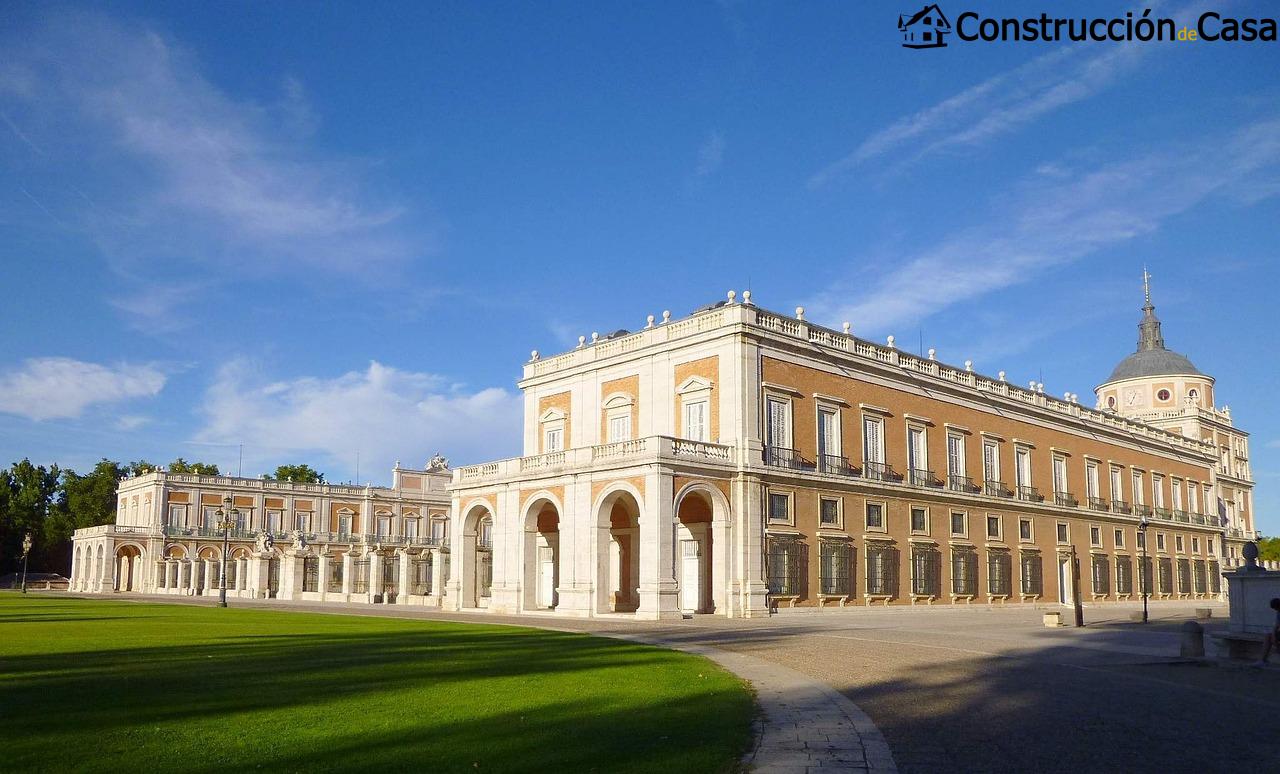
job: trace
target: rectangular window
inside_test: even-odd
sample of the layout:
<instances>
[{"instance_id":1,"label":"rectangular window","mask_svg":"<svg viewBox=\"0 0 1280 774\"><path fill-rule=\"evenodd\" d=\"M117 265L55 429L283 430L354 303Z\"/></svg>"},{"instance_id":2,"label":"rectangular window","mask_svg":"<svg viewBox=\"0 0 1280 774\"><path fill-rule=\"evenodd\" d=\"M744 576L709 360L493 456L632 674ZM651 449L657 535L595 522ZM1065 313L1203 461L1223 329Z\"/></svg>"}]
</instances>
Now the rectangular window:
<instances>
[{"instance_id":1,"label":"rectangular window","mask_svg":"<svg viewBox=\"0 0 1280 774\"><path fill-rule=\"evenodd\" d=\"M378 516L376 524L376 534L379 536L388 536L391 534L392 518L391 516Z\"/></svg>"},{"instance_id":2,"label":"rectangular window","mask_svg":"<svg viewBox=\"0 0 1280 774\"><path fill-rule=\"evenodd\" d=\"M828 455L835 456L841 456L839 425L837 409L819 408L818 415L818 452L820 458Z\"/></svg>"},{"instance_id":3,"label":"rectangular window","mask_svg":"<svg viewBox=\"0 0 1280 774\"><path fill-rule=\"evenodd\" d=\"M1118 467L1112 467L1110 470L1110 478L1111 496L1114 501L1119 502L1123 502L1122 479L1122 470Z\"/></svg>"},{"instance_id":4,"label":"rectangular window","mask_svg":"<svg viewBox=\"0 0 1280 774\"><path fill-rule=\"evenodd\" d=\"M912 594L916 596L940 597L941 581L940 552L932 546L914 545L911 548L911 572Z\"/></svg>"},{"instance_id":5,"label":"rectangular window","mask_svg":"<svg viewBox=\"0 0 1280 774\"><path fill-rule=\"evenodd\" d=\"M884 505L880 503L867 502L865 508L865 519L866 529L872 531L884 531L885 527L884 520Z\"/></svg>"},{"instance_id":6,"label":"rectangular window","mask_svg":"<svg viewBox=\"0 0 1280 774\"><path fill-rule=\"evenodd\" d=\"M916 534L928 534L928 513L926 508L917 506L912 506L910 511L911 525L911 531Z\"/></svg>"},{"instance_id":7,"label":"rectangular window","mask_svg":"<svg viewBox=\"0 0 1280 774\"><path fill-rule=\"evenodd\" d=\"M1096 555L1091 556L1092 572L1092 590L1095 595L1106 595L1110 593L1110 584L1109 563L1104 556Z\"/></svg>"},{"instance_id":8,"label":"rectangular window","mask_svg":"<svg viewBox=\"0 0 1280 774\"><path fill-rule=\"evenodd\" d=\"M1192 589L1191 584L1191 567L1189 559L1179 559L1177 562L1178 584L1178 592L1185 594L1191 593Z\"/></svg>"},{"instance_id":9,"label":"rectangular window","mask_svg":"<svg viewBox=\"0 0 1280 774\"><path fill-rule=\"evenodd\" d=\"M871 417L864 417L863 438L863 458L866 463L883 463L884 459L883 428L883 423L880 419Z\"/></svg>"},{"instance_id":10,"label":"rectangular window","mask_svg":"<svg viewBox=\"0 0 1280 774\"><path fill-rule=\"evenodd\" d=\"M951 534L954 536L963 536L967 534L967 514L963 512L953 511L950 515Z\"/></svg>"},{"instance_id":11,"label":"rectangular window","mask_svg":"<svg viewBox=\"0 0 1280 774\"><path fill-rule=\"evenodd\" d=\"M837 498L820 497L820 524L824 526L829 526L838 527L841 523L840 513L841 509L841 500Z\"/></svg>"},{"instance_id":12,"label":"rectangular window","mask_svg":"<svg viewBox=\"0 0 1280 774\"><path fill-rule=\"evenodd\" d=\"M352 535L352 515L339 515L338 520L338 531L339 535Z\"/></svg>"},{"instance_id":13,"label":"rectangular window","mask_svg":"<svg viewBox=\"0 0 1280 774\"><path fill-rule=\"evenodd\" d=\"M798 540L788 538L770 537L766 543L766 564L767 584L769 592L776 596L802 596L803 565L805 554L805 545Z\"/></svg>"},{"instance_id":14,"label":"rectangular window","mask_svg":"<svg viewBox=\"0 0 1280 774\"><path fill-rule=\"evenodd\" d=\"M562 428L557 427L555 428L548 428L545 433L544 442L544 452L547 453L557 452L562 450L564 441Z\"/></svg>"},{"instance_id":15,"label":"rectangular window","mask_svg":"<svg viewBox=\"0 0 1280 774\"><path fill-rule=\"evenodd\" d=\"M1019 487L1027 487L1032 486L1031 477L1030 450L1020 448L1015 451L1016 473L1017 478L1016 485Z\"/></svg>"},{"instance_id":16,"label":"rectangular window","mask_svg":"<svg viewBox=\"0 0 1280 774\"><path fill-rule=\"evenodd\" d=\"M873 596L894 597L898 596L898 550L891 545L885 545L877 541L869 541L866 548L867 560L867 572L866 593Z\"/></svg>"},{"instance_id":17,"label":"rectangular window","mask_svg":"<svg viewBox=\"0 0 1280 774\"><path fill-rule=\"evenodd\" d=\"M1033 542L1032 519L1019 519L1019 537L1022 542Z\"/></svg>"},{"instance_id":18,"label":"rectangular window","mask_svg":"<svg viewBox=\"0 0 1280 774\"><path fill-rule=\"evenodd\" d=\"M184 526L185 519L186 507L177 505L170 505L168 512L167 526L176 528Z\"/></svg>"},{"instance_id":19,"label":"rectangular window","mask_svg":"<svg viewBox=\"0 0 1280 774\"><path fill-rule=\"evenodd\" d=\"M687 402L683 404L684 420L684 437L691 440L704 442L708 440L707 423L707 414L708 402L704 400Z\"/></svg>"},{"instance_id":20,"label":"rectangular window","mask_svg":"<svg viewBox=\"0 0 1280 774\"><path fill-rule=\"evenodd\" d=\"M1173 567L1172 560L1166 557L1158 560L1156 564L1156 589L1158 593L1165 594L1171 594L1173 591Z\"/></svg>"},{"instance_id":21,"label":"rectangular window","mask_svg":"<svg viewBox=\"0 0 1280 774\"><path fill-rule=\"evenodd\" d=\"M998 540L1002 539L1002 521L999 515L988 514L986 518L987 528L987 539Z\"/></svg>"},{"instance_id":22,"label":"rectangular window","mask_svg":"<svg viewBox=\"0 0 1280 774\"><path fill-rule=\"evenodd\" d=\"M1196 536L1192 536L1191 541L1192 549L1192 553L1199 553L1199 538Z\"/></svg>"},{"instance_id":23,"label":"rectangular window","mask_svg":"<svg viewBox=\"0 0 1280 774\"><path fill-rule=\"evenodd\" d=\"M1164 476L1153 474L1152 478L1153 498L1153 507L1162 508L1165 506L1164 490Z\"/></svg>"},{"instance_id":24,"label":"rectangular window","mask_svg":"<svg viewBox=\"0 0 1280 774\"><path fill-rule=\"evenodd\" d=\"M1092 525L1090 527L1090 542L1091 546L1098 547L1102 546L1101 530L1100 526Z\"/></svg>"},{"instance_id":25,"label":"rectangular window","mask_svg":"<svg viewBox=\"0 0 1280 774\"><path fill-rule=\"evenodd\" d=\"M931 484L932 478L928 471L926 432L921 428L909 427L907 431L908 450L908 471L911 484L917 486L926 486Z\"/></svg>"},{"instance_id":26,"label":"rectangular window","mask_svg":"<svg viewBox=\"0 0 1280 774\"><path fill-rule=\"evenodd\" d=\"M827 595L850 595L854 593L852 580L854 556L852 544L844 540L821 540L819 544L820 566L820 593Z\"/></svg>"},{"instance_id":27,"label":"rectangular window","mask_svg":"<svg viewBox=\"0 0 1280 774\"><path fill-rule=\"evenodd\" d=\"M1000 477L998 447L997 442L990 440L983 441L983 472L985 481L994 482L1000 482Z\"/></svg>"},{"instance_id":28,"label":"rectangular window","mask_svg":"<svg viewBox=\"0 0 1280 774\"><path fill-rule=\"evenodd\" d=\"M1146 538L1145 531L1139 530L1137 533L1137 538L1136 545L1139 550L1144 550L1146 547Z\"/></svg>"},{"instance_id":29,"label":"rectangular window","mask_svg":"<svg viewBox=\"0 0 1280 774\"><path fill-rule=\"evenodd\" d=\"M1006 597L1011 594L1012 584L1012 555L1007 551L1002 550L988 552L988 592L991 596Z\"/></svg>"},{"instance_id":30,"label":"rectangular window","mask_svg":"<svg viewBox=\"0 0 1280 774\"><path fill-rule=\"evenodd\" d=\"M1132 564L1129 557L1116 557L1115 564L1116 593L1128 595L1132 593Z\"/></svg>"},{"instance_id":31,"label":"rectangular window","mask_svg":"<svg viewBox=\"0 0 1280 774\"><path fill-rule=\"evenodd\" d=\"M442 518L436 518L431 520L431 535L432 539L437 545L441 545L445 543L447 538L447 520Z\"/></svg>"},{"instance_id":32,"label":"rectangular window","mask_svg":"<svg viewBox=\"0 0 1280 774\"><path fill-rule=\"evenodd\" d=\"M1054 456L1052 460L1054 493L1068 493L1067 471L1066 458L1059 456Z\"/></svg>"},{"instance_id":33,"label":"rectangular window","mask_svg":"<svg viewBox=\"0 0 1280 774\"><path fill-rule=\"evenodd\" d=\"M947 439L948 463L948 476L961 477L966 476L964 436L956 434L948 434Z\"/></svg>"},{"instance_id":34,"label":"rectangular window","mask_svg":"<svg viewBox=\"0 0 1280 774\"><path fill-rule=\"evenodd\" d=\"M1215 555L1215 544L1213 538L1208 538L1206 542L1206 550L1209 555Z\"/></svg>"},{"instance_id":35,"label":"rectangular window","mask_svg":"<svg viewBox=\"0 0 1280 774\"><path fill-rule=\"evenodd\" d=\"M608 442L613 443L630 440L631 432L631 419L630 414L624 413L611 416L608 421Z\"/></svg>"},{"instance_id":36,"label":"rectangular window","mask_svg":"<svg viewBox=\"0 0 1280 774\"><path fill-rule=\"evenodd\" d=\"M790 497L787 493L769 493L769 521L773 523L790 523L791 519L790 510Z\"/></svg>"},{"instance_id":37,"label":"rectangular window","mask_svg":"<svg viewBox=\"0 0 1280 774\"><path fill-rule=\"evenodd\" d=\"M1042 560L1038 551L1023 551L1020 556L1021 572L1021 593L1030 596L1039 596L1043 594L1042 571Z\"/></svg>"},{"instance_id":38,"label":"rectangular window","mask_svg":"<svg viewBox=\"0 0 1280 774\"><path fill-rule=\"evenodd\" d=\"M1173 509L1179 511L1183 510L1182 484L1181 479L1171 479L1171 504Z\"/></svg>"},{"instance_id":39,"label":"rectangular window","mask_svg":"<svg viewBox=\"0 0 1280 774\"><path fill-rule=\"evenodd\" d=\"M1145 498L1143 489L1143 474L1139 471L1134 471L1132 479L1133 491L1132 500L1135 505L1140 505L1145 504Z\"/></svg>"},{"instance_id":40,"label":"rectangular window","mask_svg":"<svg viewBox=\"0 0 1280 774\"><path fill-rule=\"evenodd\" d=\"M959 596L972 596L976 594L977 588L977 553L973 549L965 548L954 548L952 552L952 582L953 594Z\"/></svg>"},{"instance_id":41,"label":"rectangular window","mask_svg":"<svg viewBox=\"0 0 1280 774\"><path fill-rule=\"evenodd\" d=\"M295 511L295 520L294 529L305 532L310 531L311 514L309 512Z\"/></svg>"},{"instance_id":42,"label":"rectangular window","mask_svg":"<svg viewBox=\"0 0 1280 774\"><path fill-rule=\"evenodd\" d=\"M1095 500L1100 498L1099 465L1096 462L1088 461L1086 464L1086 497Z\"/></svg>"},{"instance_id":43,"label":"rectangular window","mask_svg":"<svg viewBox=\"0 0 1280 774\"><path fill-rule=\"evenodd\" d=\"M1166 541L1164 533L1157 533L1157 542L1156 540L1157 551L1163 552L1166 551Z\"/></svg>"},{"instance_id":44,"label":"rectangular window","mask_svg":"<svg viewBox=\"0 0 1280 774\"><path fill-rule=\"evenodd\" d=\"M266 516L267 530L274 532L278 532L283 529L282 522L283 512L279 510L266 510Z\"/></svg>"},{"instance_id":45,"label":"rectangular window","mask_svg":"<svg viewBox=\"0 0 1280 774\"><path fill-rule=\"evenodd\" d=\"M1123 529L1115 529L1113 534L1115 546L1117 549L1121 549L1125 547L1125 534Z\"/></svg>"},{"instance_id":46,"label":"rectangular window","mask_svg":"<svg viewBox=\"0 0 1280 774\"><path fill-rule=\"evenodd\" d=\"M1175 535L1175 549L1177 553L1184 553L1184 540L1182 535Z\"/></svg>"},{"instance_id":47,"label":"rectangular window","mask_svg":"<svg viewBox=\"0 0 1280 774\"><path fill-rule=\"evenodd\" d=\"M415 518L406 518L403 523L403 530L405 538L413 539L418 537L419 531L419 519Z\"/></svg>"},{"instance_id":48,"label":"rectangular window","mask_svg":"<svg viewBox=\"0 0 1280 774\"><path fill-rule=\"evenodd\" d=\"M1193 482L1188 482L1187 491L1188 496L1189 510L1193 513L1200 513L1199 496L1199 486Z\"/></svg>"},{"instance_id":49,"label":"rectangular window","mask_svg":"<svg viewBox=\"0 0 1280 774\"><path fill-rule=\"evenodd\" d=\"M1069 524L1059 522L1056 526L1056 535L1058 544L1069 544Z\"/></svg>"},{"instance_id":50,"label":"rectangular window","mask_svg":"<svg viewBox=\"0 0 1280 774\"><path fill-rule=\"evenodd\" d=\"M782 399L770 397L766 400L767 412L767 445L777 448L790 448L790 402Z\"/></svg>"}]
</instances>

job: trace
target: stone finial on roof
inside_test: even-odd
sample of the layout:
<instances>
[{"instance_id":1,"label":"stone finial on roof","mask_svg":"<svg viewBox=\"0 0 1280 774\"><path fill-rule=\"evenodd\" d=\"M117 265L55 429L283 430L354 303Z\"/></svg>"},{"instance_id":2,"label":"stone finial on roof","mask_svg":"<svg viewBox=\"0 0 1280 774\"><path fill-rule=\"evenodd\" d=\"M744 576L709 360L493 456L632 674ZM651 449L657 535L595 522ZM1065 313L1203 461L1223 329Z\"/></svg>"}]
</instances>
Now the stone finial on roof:
<instances>
[{"instance_id":1,"label":"stone finial on roof","mask_svg":"<svg viewBox=\"0 0 1280 774\"><path fill-rule=\"evenodd\" d=\"M655 316L651 314L646 317L646 328L650 328L654 327Z\"/></svg>"},{"instance_id":2,"label":"stone finial on roof","mask_svg":"<svg viewBox=\"0 0 1280 774\"><path fill-rule=\"evenodd\" d=\"M851 334L851 322L845 321L842 326L844 334L849 335Z\"/></svg>"},{"instance_id":3,"label":"stone finial on roof","mask_svg":"<svg viewBox=\"0 0 1280 774\"><path fill-rule=\"evenodd\" d=\"M727 293L727 299L730 304L734 303L736 298L736 294L734 290L729 290Z\"/></svg>"},{"instance_id":4,"label":"stone finial on roof","mask_svg":"<svg viewBox=\"0 0 1280 774\"><path fill-rule=\"evenodd\" d=\"M804 319L804 308L801 306L797 306L795 310L796 319L803 321Z\"/></svg>"},{"instance_id":5,"label":"stone finial on roof","mask_svg":"<svg viewBox=\"0 0 1280 774\"><path fill-rule=\"evenodd\" d=\"M743 304L750 305L751 303L751 295L752 295L750 290L744 290L742 296Z\"/></svg>"}]
</instances>

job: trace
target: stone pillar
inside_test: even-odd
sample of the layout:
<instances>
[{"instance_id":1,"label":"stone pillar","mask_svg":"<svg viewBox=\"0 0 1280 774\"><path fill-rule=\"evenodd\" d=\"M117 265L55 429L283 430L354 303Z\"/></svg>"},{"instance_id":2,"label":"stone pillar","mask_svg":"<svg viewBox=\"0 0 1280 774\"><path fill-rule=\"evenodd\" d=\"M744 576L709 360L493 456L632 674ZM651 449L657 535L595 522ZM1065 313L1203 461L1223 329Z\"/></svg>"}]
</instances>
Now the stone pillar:
<instances>
[{"instance_id":1,"label":"stone pillar","mask_svg":"<svg viewBox=\"0 0 1280 774\"><path fill-rule=\"evenodd\" d=\"M322 551L319 553L318 580L317 590L321 595L322 600L327 599L328 593L328 581L332 556L328 551Z\"/></svg>"},{"instance_id":2,"label":"stone pillar","mask_svg":"<svg viewBox=\"0 0 1280 774\"><path fill-rule=\"evenodd\" d=\"M262 553L249 558L248 586L249 596L256 599L264 599L269 597L269 568L270 554Z\"/></svg>"},{"instance_id":3,"label":"stone pillar","mask_svg":"<svg viewBox=\"0 0 1280 774\"><path fill-rule=\"evenodd\" d=\"M281 574L278 598L288 600L296 600L301 599L302 575L303 569L302 554L295 550L289 550L282 556L280 570Z\"/></svg>"},{"instance_id":4,"label":"stone pillar","mask_svg":"<svg viewBox=\"0 0 1280 774\"><path fill-rule=\"evenodd\" d=\"M408 603L409 587L411 565L411 560L417 557L411 557L406 548L398 550L399 560L399 590L396 602L400 604Z\"/></svg>"},{"instance_id":5,"label":"stone pillar","mask_svg":"<svg viewBox=\"0 0 1280 774\"><path fill-rule=\"evenodd\" d=\"M763 513L764 507L761 483L753 478L741 475L735 479L732 490L734 494L731 504L736 522L740 527L736 531L733 551L737 554L739 598L736 614L746 617L768 616L767 597L767 585L765 581Z\"/></svg>"},{"instance_id":6,"label":"stone pillar","mask_svg":"<svg viewBox=\"0 0 1280 774\"><path fill-rule=\"evenodd\" d=\"M434 547L429 549L432 561L431 574L431 586L430 593L426 598L427 604L433 604L438 607L442 607L442 602L445 583L443 573L443 551L439 548Z\"/></svg>"},{"instance_id":7,"label":"stone pillar","mask_svg":"<svg viewBox=\"0 0 1280 774\"><path fill-rule=\"evenodd\" d=\"M353 577L355 550L350 550L344 553L343 558L344 567L343 574L343 578L342 601L350 601L353 585Z\"/></svg>"},{"instance_id":8,"label":"stone pillar","mask_svg":"<svg viewBox=\"0 0 1280 774\"><path fill-rule=\"evenodd\" d=\"M673 480L671 472L660 471L646 477L644 499L641 507L639 552L640 570L640 596L637 617L651 620L682 617L678 604L678 590L675 574L675 541L673 505Z\"/></svg>"},{"instance_id":9,"label":"stone pillar","mask_svg":"<svg viewBox=\"0 0 1280 774\"><path fill-rule=\"evenodd\" d=\"M382 584L382 567L383 557L377 550L369 552L369 560L368 570L369 574L368 583L368 594L366 598L360 601L372 603L374 599L383 593Z\"/></svg>"}]
</instances>

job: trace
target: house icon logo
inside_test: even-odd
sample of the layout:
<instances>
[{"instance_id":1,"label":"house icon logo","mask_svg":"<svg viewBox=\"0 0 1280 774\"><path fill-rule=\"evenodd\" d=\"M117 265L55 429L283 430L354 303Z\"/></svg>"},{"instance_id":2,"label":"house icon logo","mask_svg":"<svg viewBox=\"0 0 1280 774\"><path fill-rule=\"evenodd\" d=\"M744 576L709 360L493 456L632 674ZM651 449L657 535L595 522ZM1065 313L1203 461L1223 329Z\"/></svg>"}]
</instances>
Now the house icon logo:
<instances>
[{"instance_id":1,"label":"house icon logo","mask_svg":"<svg viewBox=\"0 0 1280 774\"><path fill-rule=\"evenodd\" d=\"M903 48L922 49L946 47L945 36L952 32L951 24L936 4L930 4L912 15L900 14L897 26L903 37Z\"/></svg>"}]
</instances>

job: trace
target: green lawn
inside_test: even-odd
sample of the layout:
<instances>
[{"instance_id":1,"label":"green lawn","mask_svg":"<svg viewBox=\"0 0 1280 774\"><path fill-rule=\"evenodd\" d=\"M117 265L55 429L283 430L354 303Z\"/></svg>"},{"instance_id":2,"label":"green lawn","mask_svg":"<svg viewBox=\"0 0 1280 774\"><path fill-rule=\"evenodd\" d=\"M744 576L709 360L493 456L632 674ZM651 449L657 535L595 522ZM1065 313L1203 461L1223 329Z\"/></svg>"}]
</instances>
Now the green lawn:
<instances>
[{"instance_id":1,"label":"green lawn","mask_svg":"<svg viewBox=\"0 0 1280 774\"><path fill-rule=\"evenodd\" d=\"M0 599L0 771L136 770L151 771L385 769L425 771L709 771L733 769L749 741L754 702L739 679L700 657L596 637L521 628L367 617L138 603L2 593Z\"/></svg>"}]
</instances>

